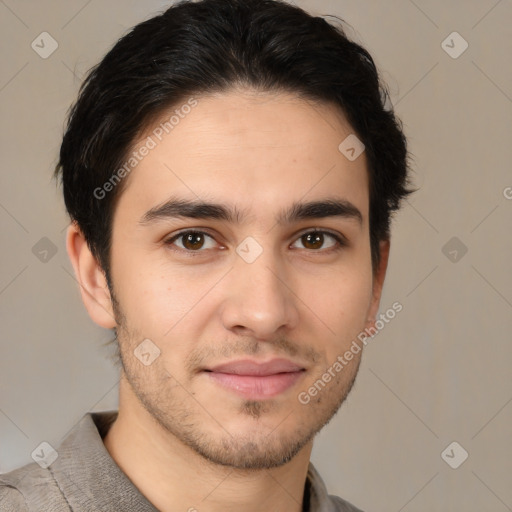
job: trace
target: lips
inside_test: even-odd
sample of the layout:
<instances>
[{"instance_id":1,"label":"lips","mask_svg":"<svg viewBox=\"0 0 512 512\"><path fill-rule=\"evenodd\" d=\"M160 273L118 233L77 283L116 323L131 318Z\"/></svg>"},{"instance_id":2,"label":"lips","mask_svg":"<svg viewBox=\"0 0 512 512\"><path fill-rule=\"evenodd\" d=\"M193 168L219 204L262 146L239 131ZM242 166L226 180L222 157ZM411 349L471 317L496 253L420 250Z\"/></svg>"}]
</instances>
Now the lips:
<instances>
[{"instance_id":1,"label":"lips","mask_svg":"<svg viewBox=\"0 0 512 512\"><path fill-rule=\"evenodd\" d=\"M213 367L209 370L213 372L251 376L264 376L301 371L304 368L286 359L275 359L265 363L260 363L248 360L242 360L221 364Z\"/></svg>"},{"instance_id":2,"label":"lips","mask_svg":"<svg viewBox=\"0 0 512 512\"><path fill-rule=\"evenodd\" d=\"M305 368L286 359L275 359L264 363L248 360L239 360L221 364L205 370L206 375L217 384L245 398L254 400L275 397L293 386L304 374Z\"/></svg>"}]
</instances>

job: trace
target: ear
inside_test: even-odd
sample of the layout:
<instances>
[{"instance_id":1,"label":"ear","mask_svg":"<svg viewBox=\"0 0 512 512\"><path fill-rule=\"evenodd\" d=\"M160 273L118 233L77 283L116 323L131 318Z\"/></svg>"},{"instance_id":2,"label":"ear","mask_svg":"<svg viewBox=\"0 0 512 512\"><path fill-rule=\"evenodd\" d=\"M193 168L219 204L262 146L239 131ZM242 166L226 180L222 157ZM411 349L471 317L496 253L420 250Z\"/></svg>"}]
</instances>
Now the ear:
<instances>
[{"instance_id":1,"label":"ear","mask_svg":"<svg viewBox=\"0 0 512 512\"><path fill-rule=\"evenodd\" d=\"M83 302L92 320L100 326L109 329L117 326L114 316L111 297L104 272L90 250L88 245L82 233L77 224L74 221L69 227L67 231L66 244L66 248L78 281Z\"/></svg>"},{"instance_id":2,"label":"ear","mask_svg":"<svg viewBox=\"0 0 512 512\"><path fill-rule=\"evenodd\" d=\"M378 267L374 270L373 277L372 298L367 320L367 327L375 327L376 317L379 307L388 263L390 248L390 240L383 240L379 242L380 260Z\"/></svg>"}]
</instances>

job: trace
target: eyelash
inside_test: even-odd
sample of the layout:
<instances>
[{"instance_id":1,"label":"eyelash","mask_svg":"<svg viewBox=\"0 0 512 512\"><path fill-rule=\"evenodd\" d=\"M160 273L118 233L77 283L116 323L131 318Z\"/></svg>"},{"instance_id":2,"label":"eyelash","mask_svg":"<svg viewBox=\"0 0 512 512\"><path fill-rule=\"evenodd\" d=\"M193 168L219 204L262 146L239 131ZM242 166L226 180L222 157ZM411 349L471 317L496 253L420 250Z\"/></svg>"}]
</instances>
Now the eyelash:
<instances>
[{"instance_id":1,"label":"eyelash","mask_svg":"<svg viewBox=\"0 0 512 512\"><path fill-rule=\"evenodd\" d=\"M348 245L347 241L341 236L330 231L317 229L311 229L313 230L306 231L299 235L295 240L296 241L309 234L321 234L330 236L335 240L336 244L326 250L304 249L305 250L312 253L317 252L323 254L328 254L339 251ZM173 251L182 253L190 257L196 257L200 255L208 249L200 249L196 251L172 247L175 241L189 234L196 234L205 235L214 240L214 237L205 231L197 230L192 230L188 230L182 231L176 234L164 241L165 245L169 246Z\"/></svg>"}]
</instances>

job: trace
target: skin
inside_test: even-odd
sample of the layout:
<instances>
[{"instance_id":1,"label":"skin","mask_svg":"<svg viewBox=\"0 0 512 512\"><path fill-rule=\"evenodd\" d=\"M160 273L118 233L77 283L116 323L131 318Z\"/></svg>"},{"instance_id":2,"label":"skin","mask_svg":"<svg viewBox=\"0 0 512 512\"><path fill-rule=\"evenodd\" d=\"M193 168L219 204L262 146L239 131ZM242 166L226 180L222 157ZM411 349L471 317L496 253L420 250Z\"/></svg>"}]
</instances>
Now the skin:
<instances>
[{"instance_id":1,"label":"skin","mask_svg":"<svg viewBox=\"0 0 512 512\"><path fill-rule=\"evenodd\" d=\"M118 418L104 440L108 452L141 492L161 511L191 510L302 511L302 499L314 435L332 418L350 390L360 362L361 351L306 406L298 401L298 394L308 389L365 328L373 325L378 310L389 253L389 241L381 241L381 264L372 270L368 218L369 198L367 165L364 153L352 163L337 148L353 130L339 111L331 105L308 102L291 94L236 90L198 98L198 105L151 151L127 177L114 215L111 263L115 307L103 273L75 224L68 229L67 246L90 317L103 328L117 328L122 364ZM250 400L215 383L202 368L237 359L267 361L275 357L289 358L305 369L292 387L274 397ZM166 202L171 196L235 206L245 215L240 223L217 219L171 218L142 223L145 212ZM328 217L278 224L277 215L295 202L323 200L335 197L348 201L362 213L362 222L346 217ZM147 367L136 358L133 351L146 338L159 348L161 354ZM247 263L235 250L248 236L256 240L263 251L253 263ZM347 245L336 250L337 242L327 234L316 244L303 237L304 233L324 230L346 237ZM192 228L208 233L192 246L182 238L166 244L177 232Z\"/></svg>"}]
</instances>

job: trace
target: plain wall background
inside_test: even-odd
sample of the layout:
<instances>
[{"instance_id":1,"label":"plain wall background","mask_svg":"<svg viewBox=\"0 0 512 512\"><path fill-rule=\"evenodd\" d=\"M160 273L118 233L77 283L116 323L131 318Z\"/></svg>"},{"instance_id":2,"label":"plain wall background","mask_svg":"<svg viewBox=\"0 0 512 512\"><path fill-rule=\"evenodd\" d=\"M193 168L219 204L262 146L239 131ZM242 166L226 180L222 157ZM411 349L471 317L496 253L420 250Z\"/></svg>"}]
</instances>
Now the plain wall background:
<instances>
[{"instance_id":1,"label":"plain wall background","mask_svg":"<svg viewBox=\"0 0 512 512\"><path fill-rule=\"evenodd\" d=\"M512 511L512 382L511 375L512 347L512 198L512 101L512 2L508 0L415 0L297 0L296 4L316 14L336 14L355 28L348 33L368 48L389 85L397 114L402 119L412 152L415 184L420 188L395 218L389 269L380 311L384 312L395 300L403 303L403 311L368 344L355 388L336 417L316 439L313 460L330 490L368 511ZM117 374L104 343L113 336L95 325L88 319L63 245L67 220L60 191L51 179L61 139L66 111L74 99L83 76L128 28L162 10L169 2L150 0L73 1L55 0L7 0L0 2L0 20L3 61L0 75L1 137L0 212L1 243L0 262L0 473L32 460L30 454L42 440L56 446L85 412L117 408ZM458 470L447 466L440 453L455 440L470 454ZM60 46L51 56L43 60L30 46L42 31L50 33ZM445 52L441 43L455 30L470 44L456 60ZM461 40L447 41L454 51L460 49ZM461 243L468 249L462 258ZM50 250L42 262L43 249Z\"/></svg>"}]
</instances>

